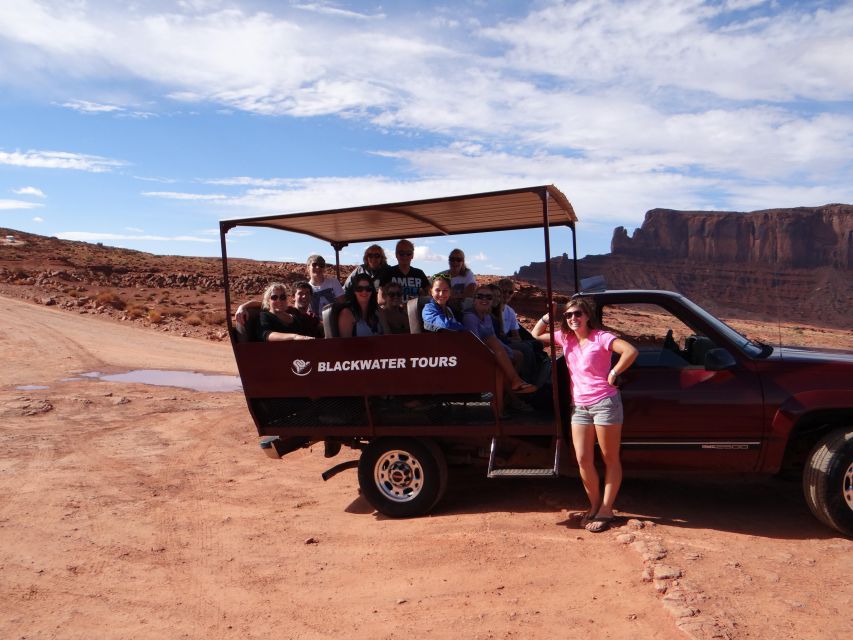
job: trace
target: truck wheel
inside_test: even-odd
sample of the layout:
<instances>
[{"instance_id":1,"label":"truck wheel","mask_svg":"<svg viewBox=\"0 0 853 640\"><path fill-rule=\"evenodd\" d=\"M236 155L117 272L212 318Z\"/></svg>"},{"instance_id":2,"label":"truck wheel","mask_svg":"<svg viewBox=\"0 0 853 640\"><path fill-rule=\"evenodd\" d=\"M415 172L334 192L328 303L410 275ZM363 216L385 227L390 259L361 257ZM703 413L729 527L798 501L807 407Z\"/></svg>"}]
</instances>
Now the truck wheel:
<instances>
[{"instance_id":1,"label":"truck wheel","mask_svg":"<svg viewBox=\"0 0 853 640\"><path fill-rule=\"evenodd\" d=\"M360 457L358 469L359 484L364 496L376 510L388 516L398 518L415 517L427 514L443 496L447 483L447 465L443 453L433 441L412 438L392 437L378 439L368 444Z\"/></svg>"},{"instance_id":2,"label":"truck wheel","mask_svg":"<svg viewBox=\"0 0 853 640\"><path fill-rule=\"evenodd\" d=\"M824 523L848 536L853 537L853 429L843 429L829 434L817 443L809 455L803 477L803 485L806 501L813 514Z\"/></svg>"}]
</instances>

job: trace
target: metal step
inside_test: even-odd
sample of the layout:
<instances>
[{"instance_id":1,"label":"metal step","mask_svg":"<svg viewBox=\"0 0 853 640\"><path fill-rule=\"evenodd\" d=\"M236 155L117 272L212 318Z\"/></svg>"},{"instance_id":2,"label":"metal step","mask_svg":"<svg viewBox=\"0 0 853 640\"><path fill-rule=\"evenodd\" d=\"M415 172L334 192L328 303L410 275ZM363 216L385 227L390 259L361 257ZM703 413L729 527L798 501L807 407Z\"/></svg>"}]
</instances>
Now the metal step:
<instances>
[{"instance_id":1,"label":"metal step","mask_svg":"<svg viewBox=\"0 0 853 640\"><path fill-rule=\"evenodd\" d=\"M488 478L501 477L558 477L559 473L560 457L560 442L558 438L554 438L554 447L555 447L553 468L549 467L543 468L529 468L495 467L495 462L497 446L497 437L493 437L491 442L490 453L487 475Z\"/></svg>"}]
</instances>

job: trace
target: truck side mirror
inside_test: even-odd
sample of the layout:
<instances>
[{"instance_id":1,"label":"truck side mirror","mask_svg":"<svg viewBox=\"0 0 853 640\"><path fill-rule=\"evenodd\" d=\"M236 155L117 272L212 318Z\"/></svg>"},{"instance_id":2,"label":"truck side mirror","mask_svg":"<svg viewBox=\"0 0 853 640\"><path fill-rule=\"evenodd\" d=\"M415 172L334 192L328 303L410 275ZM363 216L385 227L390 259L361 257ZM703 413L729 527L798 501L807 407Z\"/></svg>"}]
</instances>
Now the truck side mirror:
<instances>
[{"instance_id":1,"label":"truck side mirror","mask_svg":"<svg viewBox=\"0 0 853 640\"><path fill-rule=\"evenodd\" d=\"M734 358L725 348L715 348L708 351L705 355L704 364L704 368L709 371L720 371L734 367L737 364Z\"/></svg>"}]
</instances>

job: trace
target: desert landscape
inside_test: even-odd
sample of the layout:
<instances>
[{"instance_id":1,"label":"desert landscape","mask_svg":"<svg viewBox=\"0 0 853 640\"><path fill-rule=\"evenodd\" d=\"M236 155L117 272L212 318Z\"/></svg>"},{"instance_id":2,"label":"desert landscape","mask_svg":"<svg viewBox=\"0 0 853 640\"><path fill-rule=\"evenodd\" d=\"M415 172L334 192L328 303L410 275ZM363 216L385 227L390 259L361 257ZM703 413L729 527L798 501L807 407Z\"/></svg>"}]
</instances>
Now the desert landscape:
<instances>
[{"instance_id":1,"label":"desert landscape","mask_svg":"<svg viewBox=\"0 0 853 640\"><path fill-rule=\"evenodd\" d=\"M618 504L622 518L614 529L596 536L578 527L583 492L577 478L491 480L470 471L452 471L447 497L431 517L393 521L379 515L359 496L355 472L345 472L324 484L319 474L332 464L316 446L275 461L263 456L243 396L237 391L215 391L110 380L109 375L144 370L195 371L217 380L236 382L236 368L226 334L216 260L159 256L11 232L17 241L0 249L0 340L3 344L0 533L3 611L0 630L6 638L388 638L519 638L542 637L665 638L839 638L851 635L853 543L819 524L806 509L798 480L628 477ZM853 349L850 329L738 319L731 322L749 334ZM295 280L297 265L235 261L237 295L255 296L270 274ZM542 311L542 291L523 281L517 306L528 323Z\"/></svg>"}]
</instances>

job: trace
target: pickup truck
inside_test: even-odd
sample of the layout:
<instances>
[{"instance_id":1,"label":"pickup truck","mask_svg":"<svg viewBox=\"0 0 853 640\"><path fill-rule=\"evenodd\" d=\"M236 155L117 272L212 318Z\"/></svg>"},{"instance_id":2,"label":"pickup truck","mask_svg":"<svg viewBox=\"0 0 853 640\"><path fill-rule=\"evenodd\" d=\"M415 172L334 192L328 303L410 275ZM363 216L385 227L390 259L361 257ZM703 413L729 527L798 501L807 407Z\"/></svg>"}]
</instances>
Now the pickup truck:
<instances>
[{"instance_id":1,"label":"pickup truck","mask_svg":"<svg viewBox=\"0 0 853 640\"><path fill-rule=\"evenodd\" d=\"M325 340L257 343L250 329L252 320L243 325L232 324L225 235L236 226L265 227L327 240L334 251L340 280L340 250L350 243L537 228L543 230L547 307L552 305L550 234L553 227L569 228L575 257L575 212L566 197L551 185L425 200L220 221L220 230L229 331L249 410L265 453L274 459L321 441L329 458L345 447L360 451L359 459L342 462L322 474L325 480L345 469L357 467L360 489L375 509L391 517L413 517L431 512L448 488L448 464L481 464L489 477L552 477L576 472L569 434L566 369L560 353L549 353L549 372L531 402L537 411L518 414L503 404L503 376L490 349L470 332L423 332L419 317L424 299L408 301L411 334L357 338L336 338L335 303L323 310ZM580 292L594 298L602 324L636 345L641 355L620 381L625 408L622 457L626 471L777 474L801 471L806 502L818 520L848 536L853 536L853 354L773 346L750 340L681 295L664 291L600 291Z\"/></svg>"}]
</instances>

